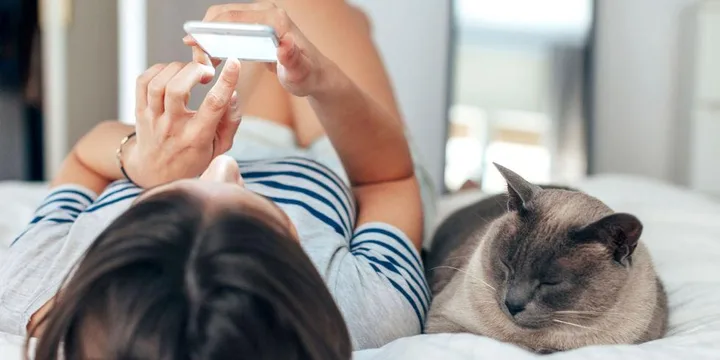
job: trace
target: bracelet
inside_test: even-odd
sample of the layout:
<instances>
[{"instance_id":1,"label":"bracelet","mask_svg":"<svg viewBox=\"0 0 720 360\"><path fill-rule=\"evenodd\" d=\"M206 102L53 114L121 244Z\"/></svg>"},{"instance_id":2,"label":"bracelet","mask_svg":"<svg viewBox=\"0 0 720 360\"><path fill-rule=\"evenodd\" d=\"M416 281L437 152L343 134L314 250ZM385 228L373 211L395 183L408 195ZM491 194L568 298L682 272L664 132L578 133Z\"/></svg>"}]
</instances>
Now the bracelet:
<instances>
[{"instance_id":1,"label":"bracelet","mask_svg":"<svg viewBox=\"0 0 720 360\"><path fill-rule=\"evenodd\" d=\"M132 132L132 133L128 135L122 139L118 148L116 152L116 158L121 172L124 177L131 183L136 186L137 185L128 175L123 163L122 158L124 146L133 138L136 136L136 132Z\"/></svg>"}]
</instances>

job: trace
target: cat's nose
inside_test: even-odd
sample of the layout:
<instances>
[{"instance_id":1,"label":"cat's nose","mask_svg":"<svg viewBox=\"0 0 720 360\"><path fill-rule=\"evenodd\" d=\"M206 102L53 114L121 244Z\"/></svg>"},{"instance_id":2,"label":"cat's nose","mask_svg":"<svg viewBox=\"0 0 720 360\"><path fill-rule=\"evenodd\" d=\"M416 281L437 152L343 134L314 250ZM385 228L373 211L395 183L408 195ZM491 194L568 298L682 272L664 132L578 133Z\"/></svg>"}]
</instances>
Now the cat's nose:
<instances>
[{"instance_id":1,"label":"cat's nose","mask_svg":"<svg viewBox=\"0 0 720 360\"><path fill-rule=\"evenodd\" d=\"M526 309L527 305L531 302L534 290L529 286L527 282L515 282L508 286L504 301L509 313L513 317Z\"/></svg>"},{"instance_id":2,"label":"cat's nose","mask_svg":"<svg viewBox=\"0 0 720 360\"><path fill-rule=\"evenodd\" d=\"M525 309L525 304L521 302L510 300L512 299L505 299L505 304L507 308L509 313L513 316L521 312Z\"/></svg>"}]
</instances>

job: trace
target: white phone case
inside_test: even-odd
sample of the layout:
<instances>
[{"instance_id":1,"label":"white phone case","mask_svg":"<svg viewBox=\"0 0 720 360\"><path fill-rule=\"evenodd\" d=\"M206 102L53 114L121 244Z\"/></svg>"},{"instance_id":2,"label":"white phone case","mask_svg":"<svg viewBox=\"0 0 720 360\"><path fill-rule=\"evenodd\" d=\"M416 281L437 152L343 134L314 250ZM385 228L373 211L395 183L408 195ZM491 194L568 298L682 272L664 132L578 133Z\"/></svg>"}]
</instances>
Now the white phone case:
<instances>
[{"instance_id":1,"label":"white phone case","mask_svg":"<svg viewBox=\"0 0 720 360\"><path fill-rule=\"evenodd\" d=\"M185 23L184 28L185 32L192 36L201 48L212 57L224 59L229 58L236 58L242 61L277 62L277 48L279 41L273 28L269 26L256 24L214 23L192 21Z\"/></svg>"}]
</instances>

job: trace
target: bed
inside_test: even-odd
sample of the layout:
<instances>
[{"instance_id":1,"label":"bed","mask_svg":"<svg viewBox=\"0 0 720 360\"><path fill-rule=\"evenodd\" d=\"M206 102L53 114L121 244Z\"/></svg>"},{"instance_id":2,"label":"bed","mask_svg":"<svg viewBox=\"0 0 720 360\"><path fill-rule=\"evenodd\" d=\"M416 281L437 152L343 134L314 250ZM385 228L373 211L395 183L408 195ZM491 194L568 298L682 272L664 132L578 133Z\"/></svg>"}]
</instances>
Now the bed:
<instances>
[{"instance_id":1,"label":"bed","mask_svg":"<svg viewBox=\"0 0 720 360\"><path fill-rule=\"evenodd\" d=\"M643 239L649 247L668 292L671 311L669 333L664 339L636 346L608 346L590 347L541 357L553 360L631 359L652 360L688 359L696 360L720 359L720 202L703 195L650 180L624 176L603 176L586 180L576 186L603 200L616 210L634 213L643 221L645 228ZM441 359L445 360L490 359L528 360L540 357L492 339L465 334L420 335L398 340L380 349L360 351L354 354L354 360L403 359ZM17 183L0 183L0 249L7 245L31 217L35 205L41 201L45 191L42 185L32 185ZM0 360L20 360L22 339L0 334ZM477 194L469 194L441 200L439 211L441 217L481 196ZM0 250L0 262L3 255Z\"/></svg>"}]
</instances>

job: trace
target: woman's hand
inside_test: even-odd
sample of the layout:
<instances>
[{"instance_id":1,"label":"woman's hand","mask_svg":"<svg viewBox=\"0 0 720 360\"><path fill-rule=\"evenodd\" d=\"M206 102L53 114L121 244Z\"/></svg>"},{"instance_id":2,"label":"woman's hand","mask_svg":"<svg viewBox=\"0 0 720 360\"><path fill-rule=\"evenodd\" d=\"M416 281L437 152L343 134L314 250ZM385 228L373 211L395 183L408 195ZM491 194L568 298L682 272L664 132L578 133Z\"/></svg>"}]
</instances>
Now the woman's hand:
<instances>
[{"instance_id":1,"label":"woman's hand","mask_svg":"<svg viewBox=\"0 0 720 360\"><path fill-rule=\"evenodd\" d=\"M241 119L240 110L235 91L240 71L240 62L229 58L217 82L209 92L198 110L194 112L187 108L190 91L198 83L207 82L213 78L214 72L213 67L194 62L186 64L181 63L159 64L152 67L138 78L136 92L136 139L127 144L123 152L123 163L130 178L142 187L151 187L179 179L195 177L202 173L214 157L229 150Z\"/></svg>"},{"instance_id":2,"label":"woman's hand","mask_svg":"<svg viewBox=\"0 0 720 360\"><path fill-rule=\"evenodd\" d=\"M262 1L257 3L217 5L209 8L203 20L207 22L231 22L270 25L275 31L279 41L279 45L277 50L278 64L269 64L271 71L276 71L281 84L291 94L302 97L311 95L322 90L327 83L327 70L335 66L330 60L320 53L316 47L307 39L289 17L285 11L269 1ZM193 46L193 57L194 61L209 65L217 66L218 60L209 58L197 45L190 35L183 40L188 45Z\"/></svg>"}]
</instances>

